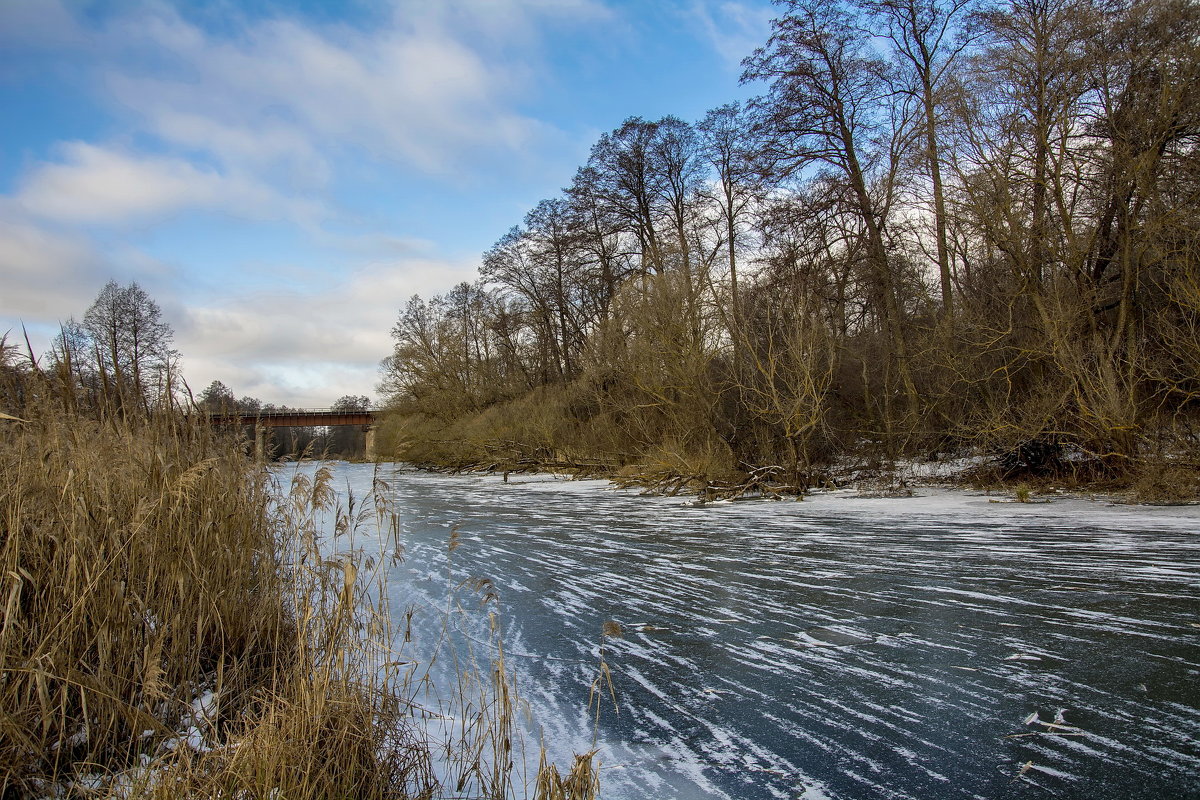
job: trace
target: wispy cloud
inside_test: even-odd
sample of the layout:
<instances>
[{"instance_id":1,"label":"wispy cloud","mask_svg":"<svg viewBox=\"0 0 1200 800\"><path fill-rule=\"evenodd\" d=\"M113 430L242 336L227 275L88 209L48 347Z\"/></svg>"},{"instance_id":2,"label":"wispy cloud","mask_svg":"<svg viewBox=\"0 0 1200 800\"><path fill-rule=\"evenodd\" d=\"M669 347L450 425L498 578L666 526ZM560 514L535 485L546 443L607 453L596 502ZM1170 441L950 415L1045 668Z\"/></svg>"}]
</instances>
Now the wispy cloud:
<instances>
[{"instance_id":1,"label":"wispy cloud","mask_svg":"<svg viewBox=\"0 0 1200 800\"><path fill-rule=\"evenodd\" d=\"M231 175L198 166L179 158L137 155L81 142L71 142L60 146L62 160L38 165L23 178L12 201L28 214L60 223L115 225L145 222L169 217L183 209L218 209L238 216L258 218L310 218L318 212L311 203L285 197L266 185L244 175Z\"/></svg>"},{"instance_id":2,"label":"wispy cloud","mask_svg":"<svg viewBox=\"0 0 1200 800\"><path fill-rule=\"evenodd\" d=\"M530 75L520 62L487 60L486 45L468 38L471 28L455 28L446 21L465 4L448 2L440 13L411 11L407 3L369 31L338 24L316 29L295 18L243 20L233 35L217 35L198 28L167 8L152 17L120 20L103 31L123 48L141 53L137 61L115 58L105 67L104 82L113 99L143 119L145 127L175 145L209 151L226 163L265 162L272 159L301 163L312 177L327 174L328 158L350 148L371 158L433 173L451 173L477 164L480 154L524 150L546 132L546 124L513 109ZM152 72L144 68L148 60L157 64Z\"/></svg>"},{"instance_id":3,"label":"wispy cloud","mask_svg":"<svg viewBox=\"0 0 1200 800\"><path fill-rule=\"evenodd\" d=\"M0 4L0 48L47 53L90 72L98 98L109 102L112 113L185 153L205 153L218 164L261 167L280 163L310 181L329 180L331 159L345 151L433 174L465 172L496 153L526 153L557 131L549 124L519 109L545 70L540 67L543 39L555 25L578 26L612 17L606 6L592 0L403 0L378 6L369 23L317 23L298 15L248 16L232 5L224 9L220 27L205 27L166 2L142 2L110 8L87 23L61 0L7 0Z\"/></svg>"},{"instance_id":4,"label":"wispy cloud","mask_svg":"<svg viewBox=\"0 0 1200 800\"><path fill-rule=\"evenodd\" d=\"M607 7L592 0L414 0L364 5L346 22L318 21L284 8L257 17L227 3L217 21L210 11L153 0L82 9L61 0L0 0L0 77L33 81L47 64L110 115L103 139L53 142L21 171L0 206L0 267L9 284L0 295L0 314L38 323L45 337L61 316L83 314L105 279L144 280L175 328L188 375L203 382L215 377L276 402L307 402L304 386L336 374L358 393L374 385L377 362L391 349L388 334L399 305L414 293L431 294L473 277L475 263L448 261L433 242L388 227L386 213L343 203L346 188L367 174L369 181L439 180L536 159L559 132L523 109L543 75L544 39L557 26L577 26L609 18ZM305 243L329 257L328 273L301 266L267 295L256 294L238 274L236 253L186 281L136 245L146 232L196 211L288 225L294 248Z\"/></svg>"},{"instance_id":5,"label":"wispy cloud","mask_svg":"<svg viewBox=\"0 0 1200 800\"><path fill-rule=\"evenodd\" d=\"M442 189L439 209L486 174L487 186L536 184L525 178L587 154L575 116L539 116L539 93L555 94L567 110L576 99L566 77L578 56L561 42L599 43L590 90L609 96L608 71L617 51L635 41L630 7L606 0L360 0L351 13L306 15L284 3L264 3L252 14L235 1L211 5L155 0L86 4L65 0L0 0L0 82L56 85L100 112L91 137L78 129L20 154L25 164L0 197L0 269L11 284L0 292L0 315L35 320L50 329L61 316L82 314L106 279L142 281L178 333L187 375L202 386L217 377L238 391L289 404L318 402L330 389L369 394L399 305L414 293L428 295L474 277L474 259L452 259L477 232L445 235L446 220L422 212L422 188ZM714 1L675 0L649 17L648 38L665 22L686 33L691 53L699 36L734 64L762 39L754 6ZM176 233L170 224L198 211L205 215L179 239L200 247L174 251L162 242ZM285 272L290 259L297 267L269 293L254 294L276 266ZM222 230L253 240L245 251L217 247ZM221 214L272 225L221 228ZM517 220L528 198L503 197Z\"/></svg>"},{"instance_id":6,"label":"wispy cloud","mask_svg":"<svg viewBox=\"0 0 1200 800\"><path fill-rule=\"evenodd\" d=\"M707 37L715 51L731 68L740 70L742 61L767 40L770 32L770 22L777 15L772 8L761 2L737 2L733 0L693 0L690 7L690 15Z\"/></svg>"}]
</instances>

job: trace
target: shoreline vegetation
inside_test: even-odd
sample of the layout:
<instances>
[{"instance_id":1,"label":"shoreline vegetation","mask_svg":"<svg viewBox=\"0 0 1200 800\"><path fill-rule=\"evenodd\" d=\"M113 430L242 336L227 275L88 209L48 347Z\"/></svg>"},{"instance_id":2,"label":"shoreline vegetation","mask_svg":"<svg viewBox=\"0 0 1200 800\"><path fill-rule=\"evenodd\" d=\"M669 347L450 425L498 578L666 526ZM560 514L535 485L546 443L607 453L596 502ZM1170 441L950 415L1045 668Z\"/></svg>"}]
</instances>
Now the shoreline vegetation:
<instances>
[{"instance_id":1,"label":"shoreline vegetation","mask_svg":"<svg viewBox=\"0 0 1200 800\"><path fill-rule=\"evenodd\" d=\"M406 653L406 637L383 602L382 571L331 544L326 522L336 520L335 539L360 527L380 536L394 524L382 481L369 498L337 498L328 469L282 478L249 457L242 437L189 420L167 405L147 412L79 413L76 398L36 369L22 374L24 401L0 418L0 657L0 798L21 798L346 798L532 797L536 800L588 800L598 795L597 765L584 753L564 776L551 763L527 764L516 722L518 698L502 659L483 666L455 657L457 686L439 686L436 702L427 693L429 668Z\"/></svg>"},{"instance_id":2,"label":"shoreline vegetation","mask_svg":"<svg viewBox=\"0 0 1200 800\"><path fill-rule=\"evenodd\" d=\"M562 193L540 201L484 254L477 279L430 298L412 297L398 313L379 388L392 411L375 442L397 459L449 469L559 467L671 490L737 492L823 486L851 464L869 469L970 457L984 461L972 480L1119 490L1152 502L1181 502L1196 496L1200 461L1200 103L1200 6L1179 0L1007 2L781 0L768 40L743 62L743 80L762 92L747 103L722 105L697 120L631 118L599 138Z\"/></svg>"},{"instance_id":3,"label":"shoreline vegetation","mask_svg":"<svg viewBox=\"0 0 1200 800\"><path fill-rule=\"evenodd\" d=\"M687 474L671 469L648 471L636 464L621 466L615 463L584 459L521 457L497 458L489 447L490 458L415 462L404 458L403 462L417 469L444 474L502 475L506 482L510 475L551 474L580 480L595 479L608 480L615 488L637 490L646 495L694 497L697 503L765 499L802 499L812 491L851 490L864 497L905 497L924 487L982 491L1010 496L1016 502L1048 502L1052 497L1071 496L1103 499L1114 503L1159 506L1200 505L1200 476L1190 464L1150 467L1135 476L1097 480L1088 467L1036 476L1006 477L1000 459L980 456L941 461L849 462L801 477L797 482L789 482L786 470L779 466L748 467L715 480L709 475Z\"/></svg>"}]
</instances>

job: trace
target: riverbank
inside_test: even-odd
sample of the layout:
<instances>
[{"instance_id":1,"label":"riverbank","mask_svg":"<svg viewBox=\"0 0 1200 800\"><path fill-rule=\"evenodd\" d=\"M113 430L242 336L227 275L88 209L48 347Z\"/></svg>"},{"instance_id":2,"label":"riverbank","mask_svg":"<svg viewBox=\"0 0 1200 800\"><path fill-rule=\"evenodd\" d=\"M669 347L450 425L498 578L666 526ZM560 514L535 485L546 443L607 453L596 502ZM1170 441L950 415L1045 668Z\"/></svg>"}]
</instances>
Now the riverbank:
<instances>
[{"instance_id":1,"label":"riverbank","mask_svg":"<svg viewBox=\"0 0 1200 800\"><path fill-rule=\"evenodd\" d=\"M640 443L628 440L615 430L602 430L598 419L574 419L553 395L539 405L533 397L447 420L414 411L394 410L381 414L376 439L378 450L388 458L440 472L556 473L583 478L605 478L623 487L670 495L693 495L709 500L795 496L820 488L854 488L883 493L902 493L916 486L948 486L1005 491L1026 499L1061 491L1109 496L1133 503L1170 504L1200 501L1200 450L1195 435L1184 430L1162 431L1142 447L1137 458L1088 450L1068 436L982 447L965 440L887 447L878 439L861 438L810 451L795 447L767 462L760 457L734 456L730 444Z\"/></svg>"},{"instance_id":2,"label":"riverbank","mask_svg":"<svg viewBox=\"0 0 1200 800\"><path fill-rule=\"evenodd\" d=\"M699 503L760 498L801 498L815 491L846 490L868 497L905 497L920 489L953 489L983 491L1021 503L1040 502L1063 496L1100 499L1112 503L1158 506L1183 506L1200 504L1200 471L1192 463L1182 461L1148 465L1132 475L1102 476L1086 462L1043 474L1018 471L1008 475L1000 458L978 455L949 459L879 461L849 459L801 474L771 465L745 466L742 470L717 476L709 474L691 474L668 468L593 459L538 455L505 458L424 460L410 462L420 469L449 474L525 475L543 473L579 479L603 479L618 487L667 496L694 496Z\"/></svg>"},{"instance_id":3,"label":"riverbank","mask_svg":"<svg viewBox=\"0 0 1200 800\"><path fill-rule=\"evenodd\" d=\"M1143 527L1162 526L1190 530L1200 524L1200 502L1164 503L1137 503L1123 492L1085 491L1077 488L1047 487L1025 494L1008 485L976 486L925 474L919 469L888 481L868 480L844 486L816 487L801 495L755 496L711 501L692 493L668 494L634 486L623 486L607 477L581 477L563 472L541 471L508 472L431 470L417 465L395 465L403 472L479 482L482 491L492 493L504 485L540 493L563 493L580 502L592 497L598 503L610 492L642 501L647 515L655 516L678 508L683 514L693 509L741 508L739 513L771 519L776 516L791 517L800 512L807 516L858 514L900 518L914 516L951 523L961 520L1047 518L1107 525L1118 519Z\"/></svg>"},{"instance_id":4,"label":"riverbank","mask_svg":"<svg viewBox=\"0 0 1200 800\"><path fill-rule=\"evenodd\" d=\"M4 522L0 553L0 595L6 603L0 650L4 673L0 696L0 795L29 797L92 794L129 797L196 796L387 797L398 783L421 780L419 759L384 760L383 754L396 755L388 730L397 719L392 701L355 642L353 604L360 592L323 572L296 545L305 520L299 495L281 503L267 477L244 457L236 441L175 419L99 420L36 407L0 429L0 517ZM306 598L328 596L336 601L314 608ZM349 656L335 666L329 656L342 648Z\"/></svg>"}]
</instances>

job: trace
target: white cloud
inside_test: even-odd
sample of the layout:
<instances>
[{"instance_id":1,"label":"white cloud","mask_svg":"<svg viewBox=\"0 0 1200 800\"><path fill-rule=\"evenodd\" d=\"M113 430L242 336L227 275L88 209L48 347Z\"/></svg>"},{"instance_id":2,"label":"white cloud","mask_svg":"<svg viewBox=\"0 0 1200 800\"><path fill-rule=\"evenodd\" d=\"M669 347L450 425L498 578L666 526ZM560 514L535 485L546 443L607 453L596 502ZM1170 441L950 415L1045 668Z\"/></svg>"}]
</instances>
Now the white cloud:
<instances>
[{"instance_id":1,"label":"white cloud","mask_svg":"<svg viewBox=\"0 0 1200 800\"><path fill-rule=\"evenodd\" d=\"M372 263L341 278L330 277L303 291L284 284L269 293L235 292L199 300L176 295L178 283L168 267L134 249L122 247L115 253L103 253L87 240L25 221L0 218L0 333L13 330L19 338L22 324L28 324L36 352L44 352L61 321L70 316L81 317L105 281L113 278L122 284L137 279L159 304L168 323L175 331L175 345L182 352L184 372L196 392L218 378L240 395L254 395L265 401L303 407L325 406L344 394L375 394L379 360L391 352L390 330L402 305L415 292L427 297L475 276L475 261L450 261L408 255ZM392 243L403 251L406 243Z\"/></svg>"},{"instance_id":2,"label":"white cloud","mask_svg":"<svg viewBox=\"0 0 1200 800\"><path fill-rule=\"evenodd\" d=\"M104 261L88 242L77 237L45 229L8 213L0 215L0 313L5 319L3 323L5 330L21 321L52 324L69 316L72 312L62 313L64 308L76 308L78 316L91 303L98 288L103 283Z\"/></svg>"},{"instance_id":3,"label":"white cloud","mask_svg":"<svg viewBox=\"0 0 1200 800\"><path fill-rule=\"evenodd\" d=\"M22 181L14 198L15 204L29 214L63 223L88 224L117 224L168 217L186 208L217 209L236 215L256 218L307 217L316 212L312 205L285 198L265 185L244 176L222 174L177 158L135 155L80 142L71 142L61 146L62 161L37 165Z\"/></svg>"},{"instance_id":4,"label":"white cloud","mask_svg":"<svg viewBox=\"0 0 1200 800\"><path fill-rule=\"evenodd\" d=\"M315 29L291 18L245 21L234 36L216 36L194 26L169 9L120 20L105 31L112 48L141 53L134 61L114 57L105 65L104 84L121 106L139 115L156 134L180 146L205 149L227 164L271 160L302 163L312 174L320 174L330 154L349 148L434 174L464 172L481 154L524 151L552 131L544 124L513 109L537 71L518 60L489 58L489 42L468 39L468 32L484 28L478 18L473 27L449 24L479 17L494 21L508 8L507 24L498 27L520 38L536 25L534 17L588 12L592 4L575 1L565 9L542 3L404 3L379 27L364 31L342 25ZM154 60L157 69L145 70L145 60Z\"/></svg>"},{"instance_id":5,"label":"white cloud","mask_svg":"<svg viewBox=\"0 0 1200 800\"><path fill-rule=\"evenodd\" d=\"M400 28L407 27L416 30L452 31L465 38L491 47L518 47L525 51L541 46L546 26L559 25L569 27L592 26L612 23L618 16L601 0L443 0L439 2L424 0L395 0L392 9L392 26Z\"/></svg>"},{"instance_id":6,"label":"white cloud","mask_svg":"<svg viewBox=\"0 0 1200 800\"><path fill-rule=\"evenodd\" d=\"M110 251L101 248L92 240L57 226L47 226L20 214L10 202L0 203L0 334L26 328L36 353L44 353L63 322L72 317L80 320L108 279L124 284L135 280L156 297L170 297L169 292L177 277L168 265L134 248L119 246Z\"/></svg>"},{"instance_id":7,"label":"white cloud","mask_svg":"<svg viewBox=\"0 0 1200 800\"><path fill-rule=\"evenodd\" d=\"M299 16L248 17L233 4L221 9L220 26L209 28L193 22L171 4L154 0L104 8L88 23L63 0L0 0L0 47L47 54L85 68L118 117L132 115L146 131L190 152L203 151L224 167L282 165L312 182L330 179L332 156L348 149L433 174L465 174L490 155L534 152L556 129L517 109L544 74L543 45L556 26L580 27L614 18L600 0L398 0L375 7L375 18L357 25L316 23Z\"/></svg>"},{"instance_id":8,"label":"white cloud","mask_svg":"<svg viewBox=\"0 0 1200 800\"><path fill-rule=\"evenodd\" d=\"M345 280L326 284L305 292L283 289L272 293L217 300L178 312L177 345L184 355L185 373L197 391L215 379L227 383L237 394L257 396L263 401L296 406L324 406L346 393L374 395L379 361L391 352L390 332L402 304L413 294L430 295L448 290L456 282L474 278L476 263L409 258L397 261L380 262L356 271Z\"/></svg>"},{"instance_id":9,"label":"white cloud","mask_svg":"<svg viewBox=\"0 0 1200 800\"><path fill-rule=\"evenodd\" d=\"M274 165L282 163L289 168L288 177L292 183L319 186L328 182L332 172L328 159L321 154L312 139L296 127L269 120L255 128L226 123L188 110L165 108L153 112L149 121L152 130L164 140L194 152L211 152L224 166L257 172L268 170Z\"/></svg>"},{"instance_id":10,"label":"white cloud","mask_svg":"<svg viewBox=\"0 0 1200 800\"><path fill-rule=\"evenodd\" d=\"M236 3L222 5L220 25L195 24L186 15L211 13L188 6L185 14L161 0L102 5L86 16L60 0L0 0L0 50L43 58L0 60L0 79L11 61L26 76L47 64L62 65L62 74L109 105L108 139L60 143L53 156L27 167L9 196L0 198L0 332L10 319L31 318L45 324L84 312L105 280L139 280L163 307L194 389L220 378L240 393L291 405L323 405L344 394L373 394L378 360L390 352L389 332L401 304L414 293L429 295L475 277L475 263L438 259L438 246L403 231L386 231L387 210L358 205L349 188L368 194L390 181L460 179L482 172L516 175L525 165L543 164L548 149L562 150L566 135L522 110L546 79L544 49L555 31L614 19L600 0L398 0L382 8L370 25L316 23L299 16L243 17ZM246 263L236 252L210 268L223 297L196 297L197 275L186 289L173 269L139 250L138 230L196 210L258 220L283 220L303 229L296 236L337 264L358 266L347 275L316 275L318 256L309 261L305 282L255 296L231 264Z\"/></svg>"}]
</instances>

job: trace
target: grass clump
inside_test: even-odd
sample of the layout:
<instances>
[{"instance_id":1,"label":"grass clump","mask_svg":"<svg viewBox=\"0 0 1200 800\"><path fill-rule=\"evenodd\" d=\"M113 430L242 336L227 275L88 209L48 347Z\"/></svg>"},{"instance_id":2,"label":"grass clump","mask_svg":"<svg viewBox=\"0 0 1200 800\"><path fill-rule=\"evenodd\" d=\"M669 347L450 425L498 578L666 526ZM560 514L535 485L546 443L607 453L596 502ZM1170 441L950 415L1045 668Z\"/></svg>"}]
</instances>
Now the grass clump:
<instances>
[{"instance_id":1,"label":"grass clump","mask_svg":"<svg viewBox=\"0 0 1200 800\"><path fill-rule=\"evenodd\" d=\"M1178 465L1164 464L1152 464L1143 469L1133 483L1130 492L1131 502L1158 505L1180 505L1196 500L1200 495L1200 473L1193 469Z\"/></svg>"},{"instance_id":2,"label":"grass clump","mask_svg":"<svg viewBox=\"0 0 1200 800\"><path fill-rule=\"evenodd\" d=\"M484 671L472 662L458 671L458 696L441 704L430 671L438 650L417 670L388 614L379 563L352 545L357 528L374 526L380 536L399 537L399 518L387 509L387 485L377 479L369 499L339 498L329 469L295 473L285 491L274 473L247 457L248 444L236 433L221 433L185 411L168 368L156 388L64 349L45 370L30 349L24 357L0 334L0 734L0 798L208 798L289 800L516 796L513 744L516 700L501 657ZM562 780L550 765L523 780L525 788L594 785L595 772L590 757Z\"/></svg>"}]
</instances>

